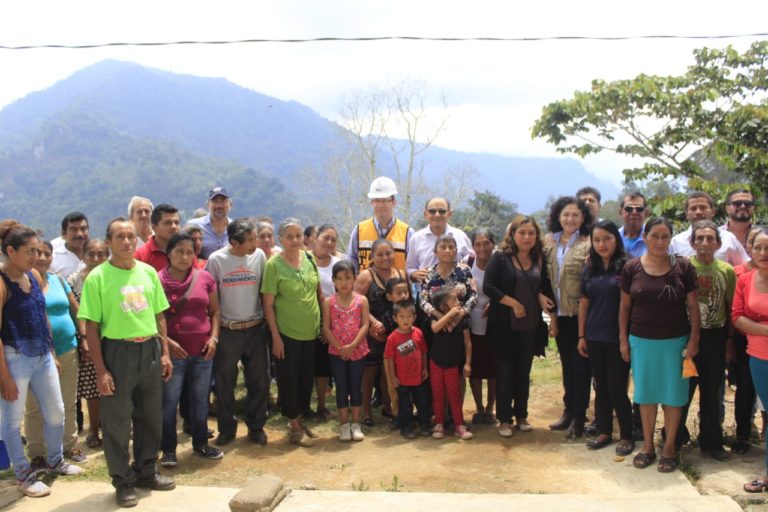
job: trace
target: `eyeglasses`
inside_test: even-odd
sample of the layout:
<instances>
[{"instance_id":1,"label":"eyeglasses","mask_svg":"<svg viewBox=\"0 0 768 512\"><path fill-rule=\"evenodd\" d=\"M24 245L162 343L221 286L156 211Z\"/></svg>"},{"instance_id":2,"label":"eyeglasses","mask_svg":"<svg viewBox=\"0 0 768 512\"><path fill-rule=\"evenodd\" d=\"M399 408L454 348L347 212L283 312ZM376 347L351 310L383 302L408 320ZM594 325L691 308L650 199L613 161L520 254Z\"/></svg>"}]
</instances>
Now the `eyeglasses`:
<instances>
[{"instance_id":1,"label":"eyeglasses","mask_svg":"<svg viewBox=\"0 0 768 512\"><path fill-rule=\"evenodd\" d=\"M641 213L645 210L645 206L623 206L623 211L627 213Z\"/></svg>"},{"instance_id":2,"label":"eyeglasses","mask_svg":"<svg viewBox=\"0 0 768 512\"><path fill-rule=\"evenodd\" d=\"M737 208L747 207L747 208L755 206L755 202L754 201L744 200L735 200L728 203L729 205L733 205Z\"/></svg>"},{"instance_id":3,"label":"eyeglasses","mask_svg":"<svg viewBox=\"0 0 768 512\"><path fill-rule=\"evenodd\" d=\"M446 214L448 210L440 208L441 209L428 209L427 212L431 215L435 215L437 214L444 215Z\"/></svg>"}]
</instances>

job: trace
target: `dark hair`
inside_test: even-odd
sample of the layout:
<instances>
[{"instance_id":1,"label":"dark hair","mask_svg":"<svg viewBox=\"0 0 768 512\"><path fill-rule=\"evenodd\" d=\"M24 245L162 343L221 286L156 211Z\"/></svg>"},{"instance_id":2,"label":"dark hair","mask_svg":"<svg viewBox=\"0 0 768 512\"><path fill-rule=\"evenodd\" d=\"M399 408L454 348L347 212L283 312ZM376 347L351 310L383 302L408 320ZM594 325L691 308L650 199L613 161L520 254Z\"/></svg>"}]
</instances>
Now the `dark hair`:
<instances>
[{"instance_id":1,"label":"dark hair","mask_svg":"<svg viewBox=\"0 0 768 512\"><path fill-rule=\"evenodd\" d=\"M51 242L46 240L43 240L42 242L52 253L53 251L53 247Z\"/></svg>"},{"instance_id":2,"label":"dark hair","mask_svg":"<svg viewBox=\"0 0 768 512\"><path fill-rule=\"evenodd\" d=\"M332 279L336 279L337 275L343 272L350 272L354 278L356 273L355 268L351 261L347 260L340 260L335 263L332 268Z\"/></svg>"},{"instance_id":3,"label":"dark hair","mask_svg":"<svg viewBox=\"0 0 768 512\"><path fill-rule=\"evenodd\" d=\"M454 247L458 248L457 241L451 233L444 233L437 238L435 242L433 252L436 252L439 245L445 243L451 243Z\"/></svg>"},{"instance_id":4,"label":"dark hair","mask_svg":"<svg viewBox=\"0 0 768 512\"><path fill-rule=\"evenodd\" d=\"M304 237L310 237L314 234L313 233L317 234L317 230L314 225L310 225L306 227L305 228L303 234Z\"/></svg>"},{"instance_id":5,"label":"dark hair","mask_svg":"<svg viewBox=\"0 0 768 512\"><path fill-rule=\"evenodd\" d=\"M425 202L424 211L428 211L428 206L431 201L439 199L445 201L447 209L450 213L451 207L450 202L447 198L436 196L438 197L434 197L430 198Z\"/></svg>"},{"instance_id":6,"label":"dark hair","mask_svg":"<svg viewBox=\"0 0 768 512\"><path fill-rule=\"evenodd\" d=\"M394 246L392 242L389 240L384 238L380 238L376 240L372 243L371 250L371 254L375 253L376 251L380 246L385 244L388 245L394 250Z\"/></svg>"},{"instance_id":7,"label":"dark hair","mask_svg":"<svg viewBox=\"0 0 768 512\"><path fill-rule=\"evenodd\" d=\"M751 251L752 246L757 235L765 230L766 228L759 226L753 226L749 230L747 233L746 243L747 241L746 247ZM753 238L751 233L756 233ZM750 237L752 237L751 243L750 242Z\"/></svg>"},{"instance_id":8,"label":"dark hair","mask_svg":"<svg viewBox=\"0 0 768 512\"><path fill-rule=\"evenodd\" d=\"M586 186L579 189L576 193L576 197L579 198L583 195L594 195L599 204L601 201L601 195L599 191L595 188L590 186Z\"/></svg>"},{"instance_id":9,"label":"dark hair","mask_svg":"<svg viewBox=\"0 0 768 512\"><path fill-rule=\"evenodd\" d=\"M556 233L564 230L559 222L559 217L565 207L572 204L577 206L582 213L583 217L583 221L579 231L580 236L587 236L590 231L590 227L593 221L592 216L585 202L572 196L560 196L551 207L547 227L551 233Z\"/></svg>"},{"instance_id":10,"label":"dark hair","mask_svg":"<svg viewBox=\"0 0 768 512\"><path fill-rule=\"evenodd\" d=\"M385 286L385 294L391 294L396 286L402 284L406 284L409 291L409 298L411 295L411 289L408 285L408 281L401 277L394 277L396 278L391 278L386 281Z\"/></svg>"},{"instance_id":11,"label":"dark hair","mask_svg":"<svg viewBox=\"0 0 768 512\"><path fill-rule=\"evenodd\" d=\"M718 243L722 243L720 231L717 225L713 221L709 220L701 220L692 224L691 229L690 243L693 245L697 231L703 229L712 229L715 233L716 239Z\"/></svg>"},{"instance_id":12,"label":"dark hair","mask_svg":"<svg viewBox=\"0 0 768 512\"><path fill-rule=\"evenodd\" d=\"M156 206L152 211L150 221L152 225L157 225L161 221L163 214L178 214L178 210L175 206L168 204L163 203Z\"/></svg>"},{"instance_id":13,"label":"dark hair","mask_svg":"<svg viewBox=\"0 0 768 512\"><path fill-rule=\"evenodd\" d=\"M706 192L702 191L693 191L688 193L684 204L684 210L688 210L689 200L694 199L702 198L706 199L710 207L713 208L715 207L714 200L711 195Z\"/></svg>"},{"instance_id":14,"label":"dark hair","mask_svg":"<svg viewBox=\"0 0 768 512\"><path fill-rule=\"evenodd\" d=\"M432 293L430 302L435 309L442 311L442 307L447 304L447 301L453 292L454 294L454 288L450 286L445 286Z\"/></svg>"},{"instance_id":15,"label":"dark hair","mask_svg":"<svg viewBox=\"0 0 768 512\"><path fill-rule=\"evenodd\" d=\"M244 243L245 239L249 233L255 230L255 224L249 217L242 217L234 220L228 224L227 229L228 239L231 241L235 241L240 244Z\"/></svg>"},{"instance_id":16,"label":"dark hair","mask_svg":"<svg viewBox=\"0 0 768 512\"><path fill-rule=\"evenodd\" d=\"M14 250L18 251L21 246L25 245L33 238L37 238L37 234L33 229L14 220L5 220L0 223L0 236L2 253L7 256L7 248L11 246Z\"/></svg>"},{"instance_id":17,"label":"dark hair","mask_svg":"<svg viewBox=\"0 0 768 512\"><path fill-rule=\"evenodd\" d=\"M620 208L623 208L625 203L625 199L630 198L628 199L632 199L641 198L643 201L643 206L647 208L647 200L645 196L641 192L637 191L632 191L634 192L629 192L622 197L620 203Z\"/></svg>"},{"instance_id":18,"label":"dark hair","mask_svg":"<svg viewBox=\"0 0 768 512\"><path fill-rule=\"evenodd\" d=\"M543 251L543 245L541 241L541 231L539 225L533 217L522 215L517 215L510 223L506 231L504 238L499 246L499 250L511 256L517 255L519 251L514 240L514 236L517 229L524 224L531 224L534 228L537 235L537 239L530 252L532 260L537 262Z\"/></svg>"},{"instance_id":19,"label":"dark hair","mask_svg":"<svg viewBox=\"0 0 768 512\"><path fill-rule=\"evenodd\" d=\"M334 225L330 224L321 224L317 229L317 234L318 236L322 233L328 230L332 230L336 232L338 237L338 231Z\"/></svg>"},{"instance_id":20,"label":"dark hair","mask_svg":"<svg viewBox=\"0 0 768 512\"><path fill-rule=\"evenodd\" d=\"M411 311L415 314L416 310L414 302L409 299L396 302L393 306L393 315L397 315L399 312L407 309Z\"/></svg>"},{"instance_id":21,"label":"dark hair","mask_svg":"<svg viewBox=\"0 0 768 512\"><path fill-rule=\"evenodd\" d=\"M646 223L644 227L644 232L647 236L649 234L651 229L657 225L662 224L668 228L670 234L674 234L674 228L672 223L670 220L663 217L651 217Z\"/></svg>"},{"instance_id":22,"label":"dark hair","mask_svg":"<svg viewBox=\"0 0 768 512\"><path fill-rule=\"evenodd\" d=\"M187 232L179 232L171 237L166 246L166 254L170 255L177 245L184 241L188 241L192 243L194 252L194 241L192 238L191 233Z\"/></svg>"},{"instance_id":23,"label":"dark hair","mask_svg":"<svg viewBox=\"0 0 768 512\"><path fill-rule=\"evenodd\" d=\"M128 218L121 216L119 216L114 218L109 221L106 227L106 233L105 240L111 240L111 228L113 224L118 223L127 223L131 225L135 233L135 228Z\"/></svg>"},{"instance_id":24,"label":"dark hair","mask_svg":"<svg viewBox=\"0 0 768 512\"><path fill-rule=\"evenodd\" d=\"M470 234L471 243L473 246L478 236L486 236L495 246L495 238L492 232L488 228L480 227L474 229Z\"/></svg>"},{"instance_id":25,"label":"dark hair","mask_svg":"<svg viewBox=\"0 0 768 512\"><path fill-rule=\"evenodd\" d=\"M739 188L729 192L726 197L726 204L727 204L731 201L732 197L736 194L740 194L744 193L749 194L754 198L754 194L751 190L744 188Z\"/></svg>"},{"instance_id":26,"label":"dark hair","mask_svg":"<svg viewBox=\"0 0 768 512\"><path fill-rule=\"evenodd\" d=\"M589 276L597 276L609 272L613 274L620 274L627 259L622 237L616 224L609 220L604 220L595 224L590 231L590 243L595 229L601 229L611 234L614 238L616 242L615 250L610 260L608 267L604 269L602 258L597 252L592 243L591 243L589 252L590 258L590 264Z\"/></svg>"},{"instance_id":27,"label":"dark hair","mask_svg":"<svg viewBox=\"0 0 768 512\"><path fill-rule=\"evenodd\" d=\"M66 232L69 224L76 222L85 221L87 225L88 223L87 217L83 213L76 211L69 213L65 215L61 222L61 227L62 233Z\"/></svg>"},{"instance_id":28,"label":"dark hair","mask_svg":"<svg viewBox=\"0 0 768 512\"><path fill-rule=\"evenodd\" d=\"M201 226L200 226L196 224L186 224L180 231L180 233L194 234L195 233L203 234L203 230L202 230Z\"/></svg>"}]
</instances>

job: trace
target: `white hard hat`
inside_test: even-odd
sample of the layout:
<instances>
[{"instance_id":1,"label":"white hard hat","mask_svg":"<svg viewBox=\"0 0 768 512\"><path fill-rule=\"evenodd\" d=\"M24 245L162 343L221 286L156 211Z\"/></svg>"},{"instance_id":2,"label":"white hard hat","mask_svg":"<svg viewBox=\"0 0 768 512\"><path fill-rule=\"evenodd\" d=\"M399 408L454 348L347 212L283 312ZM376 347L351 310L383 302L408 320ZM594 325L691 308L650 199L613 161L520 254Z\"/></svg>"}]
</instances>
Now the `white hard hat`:
<instances>
[{"instance_id":1,"label":"white hard hat","mask_svg":"<svg viewBox=\"0 0 768 512\"><path fill-rule=\"evenodd\" d=\"M398 194L395 182L390 177L379 177L374 179L370 186L368 194L368 198L373 199L381 199L390 197Z\"/></svg>"}]
</instances>

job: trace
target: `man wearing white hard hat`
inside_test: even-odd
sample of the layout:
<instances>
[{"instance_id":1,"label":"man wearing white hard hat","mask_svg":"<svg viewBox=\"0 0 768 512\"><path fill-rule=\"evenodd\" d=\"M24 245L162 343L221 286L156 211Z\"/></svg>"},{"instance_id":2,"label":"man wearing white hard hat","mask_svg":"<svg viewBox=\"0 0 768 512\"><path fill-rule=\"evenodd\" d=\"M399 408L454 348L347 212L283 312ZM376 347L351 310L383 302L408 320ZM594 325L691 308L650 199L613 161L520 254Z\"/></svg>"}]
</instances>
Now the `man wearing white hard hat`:
<instances>
[{"instance_id":1,"label":"man wearing white hard hat","mask_svg":"<svg viewBox=\"0 0 768 512\"><path fill-rule=\"evenodd\" d=\"M381 238L391 241L395 250L394 267L406 271L406 257L411 237L415 234L413 230L408 224L394 217L397 189L394 181L387 177L377 177L371 184L368 194L373 210L373 217L362 221L353 228L347 250L347 258L357 266L359 271L368 267L371 262L371 248L374 241Z\"/></svg>"}]
</instances>

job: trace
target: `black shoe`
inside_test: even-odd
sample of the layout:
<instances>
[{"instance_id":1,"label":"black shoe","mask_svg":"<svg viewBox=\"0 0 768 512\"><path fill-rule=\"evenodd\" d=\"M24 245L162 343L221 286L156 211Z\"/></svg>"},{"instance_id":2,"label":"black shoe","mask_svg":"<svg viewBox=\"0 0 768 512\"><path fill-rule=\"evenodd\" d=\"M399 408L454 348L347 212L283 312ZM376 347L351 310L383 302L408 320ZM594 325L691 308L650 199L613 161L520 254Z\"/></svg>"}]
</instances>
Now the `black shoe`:
<instances>
[{"instance_id":1,"label":"black shoe","mask_svg":"<svg viewBox=\"0 0 768 512\"><path fill-rule=\"evenodd\" d=\"M137 479L135 485L136 487L143 488L148 488L157 491L168 491L174 489L176 485L174 479L160 474L161 473L155 473L154 477Z\"/></svg>"},{"instance_id":2,"label":"black shoe","mask_svg":"<svg viewBox=\"0 0 768 512\"><path fill-rule=\"evenodd\" d=\"M703 449L701 451L702 455L707 455L713 459L718 460L716 461L724 462L730 459L730 453L725 450L721 447L717 447L709 450Z\"/></svg>"},{"instance_id":3,"label":"black shoe","mask_svg":"<svg viewBox=\"0 0 768 512\"><path fill-rule=\"evenodd\" d=\"M135 488L132 486L121 486L116 488L116 499L118 506L126 508L133 507L138 504L138 497Z\"/></svg>"},{"instance_id":4,"label":"black shoe","mask_svg":"<svg viewBox=\"0 0 768 512\"><path fill-rule=\"evenodd\" d=\"M219 433L219 434L215 440L215 444L218 446L224 446L234 441L235 437L234 435L228 435L223 433Z\"/></svg>"},{"instance_id":5,"label":"black shoe","mask_svg":"<svg viewBox=\"0 0 768 512\"><path fill-rule=\"evenodd\" d=\"M742 440L738 440L731 445L731 453L736 454L744 454L748 452L751 446L749 441Z\"/></svg>"},{"instance_id":6,"label":"black shoe","mask_svg":"<svg viewBox=\"0 0 768 512\"><path fill-rule=\"evenodd\" d=\"M395 418L391 420L389 425L391 430L396 430L400 429L400 425L397 419L398 418Z\"/></svg>"},{"instance_id":7,"label":"black shoe","mask_svg":"<svg viewBox=\"0 0 768 512\"><path fill-rule=\"evenodd\" d=\"M597 450L605 447L609 445L613 442L612 438L609 436L602 437L598 436L598 437L588 440L586 444L587 448L591 450Z\"/></svg>"},{"instance_id":8,"label":"black shoe","mask_svg":"<svg viewBox=\"0 0 768 512\"><path fill-rule=\"evenodd\" d=\"M215 431L212 429L207 429L207 438L209 439L213 439L215 434Z\"/></svg>"},{"instance_id":9,"label":"black shoe","mask_svg":"<svg viewBox=\"0 0 768 512\"><path fill-rule=\"evenodd\" d=\"M568 429L572 421L571 415L564 411L561 416L561 417L553 423L549 425L549 429L555 431L564 430Z\"/></svg>"},{"instance_id":10,"label":"black shoe","mask_svg":"<svg viewBox=\"0 0 768 512\"><path fill-rule=\"evenodd\" d=\"M590 436L594 436L598 435L599 430L598 429L597 420L593 420L592 422L584 426L584 433Z\"/></svg>"},{"instance_id":11,"label":"black shoe","mask_svg":"<svg viewBox=\"0 0 768 512\"><path fill-rule=\"evenodd\" d=\"M570 439L579 438L583 437L585 424L585 419L573 419L570 424L566 432L566 439Z\"/></svg>"},{"instance_id":12,"label":"black shoe","mask_svg":"<svg viewBox=\"0 0 768 512\"><path fill-rule=\"evenodd\" d=\"M406 439L411 440L416 439L417 436L415 432L411 430L401 430L401 436L405 438Z\"/></svg>"},{"instance_id":13,"label":"black shoe","mask_svg":"<svg viewBox=\"0 0 768 512\"><path fill-rule=\"evenodd\" d=\"M255 430L249 432L248 436L251 441L261 446L266 446L268 441L268 437L264 430Z\"/></svg>"}]
</instances>

